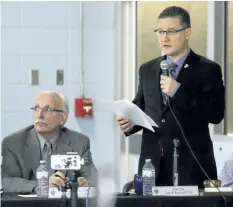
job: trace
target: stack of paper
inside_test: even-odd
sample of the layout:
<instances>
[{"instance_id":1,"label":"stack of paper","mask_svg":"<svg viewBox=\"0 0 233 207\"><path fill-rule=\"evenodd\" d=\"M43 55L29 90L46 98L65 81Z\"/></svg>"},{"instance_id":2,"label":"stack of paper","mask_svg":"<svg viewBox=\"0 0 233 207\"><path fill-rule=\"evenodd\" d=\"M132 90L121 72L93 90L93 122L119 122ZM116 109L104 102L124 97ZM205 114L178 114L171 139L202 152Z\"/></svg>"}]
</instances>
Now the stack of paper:
<instances>
[{"instance_id":1,"label":"stack of paper","mask_svg":"<svg viewBox=\"0 0 233 207\"><path fill-rule=\"evenodd\" d=\"M115 101L103 100L104 107L112 111L118 116L120 116L129 119L133 125L138 125L146 128L154 132L153 126L158 127L158 125L146 114L136 105L131 102L127 100L121 100Z\"/></svg>"}]
</instances>

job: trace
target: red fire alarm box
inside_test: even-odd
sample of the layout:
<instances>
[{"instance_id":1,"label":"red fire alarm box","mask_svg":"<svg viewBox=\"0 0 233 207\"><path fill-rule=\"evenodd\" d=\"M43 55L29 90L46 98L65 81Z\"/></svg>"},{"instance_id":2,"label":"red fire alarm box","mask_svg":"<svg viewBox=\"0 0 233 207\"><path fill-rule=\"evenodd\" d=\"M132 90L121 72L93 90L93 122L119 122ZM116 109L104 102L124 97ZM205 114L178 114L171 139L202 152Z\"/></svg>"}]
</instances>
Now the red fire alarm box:
<instances>
[{"instance_id":1,"label":"red fire alarm box","mask_svg":"<svg viewBox=\"0 0 233 207\"><path fill-rule=\"evenodd\" d=\"M75 116L80 117L92 117L93 113L93 106L92 99L82 97L80 98L76 98L75 101Z\"/></svg>"}]
</instances>

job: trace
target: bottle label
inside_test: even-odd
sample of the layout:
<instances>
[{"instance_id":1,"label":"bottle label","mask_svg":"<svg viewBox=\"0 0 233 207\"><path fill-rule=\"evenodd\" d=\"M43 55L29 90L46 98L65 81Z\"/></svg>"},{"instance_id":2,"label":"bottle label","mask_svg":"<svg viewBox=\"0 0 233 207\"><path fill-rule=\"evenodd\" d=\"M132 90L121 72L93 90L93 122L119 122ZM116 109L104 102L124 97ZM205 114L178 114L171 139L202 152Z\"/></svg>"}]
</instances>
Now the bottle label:
<instances>
[{"instance_id":1,"label":"bottle label","mask_svg":"<svg viewBox=\"0 0 233 207\"><path fill-rule=\"evenodd\" d=\"M37 179L46 178L47 180L48 176L48 172L44 171L40 172L37 172Z\"/></svg>"},{"instance_id":2,"label":"bottle label","mask_svg":"<svg viewBox=\"0 0 233 207\"><path fill-rule=\"evenodd\" d=\"M144 170L143 173L143 177L152 177L153 175L152 171Z\"/></svg>"}]
</instances>

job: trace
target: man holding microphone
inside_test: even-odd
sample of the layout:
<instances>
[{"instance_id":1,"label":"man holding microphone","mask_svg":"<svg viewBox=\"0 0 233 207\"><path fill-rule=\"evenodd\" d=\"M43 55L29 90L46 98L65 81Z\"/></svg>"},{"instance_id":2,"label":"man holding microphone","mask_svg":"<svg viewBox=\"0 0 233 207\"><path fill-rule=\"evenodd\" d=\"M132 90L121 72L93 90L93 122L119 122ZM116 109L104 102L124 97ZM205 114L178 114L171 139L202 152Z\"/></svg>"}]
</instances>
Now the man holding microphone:
<instances>
[{"instance_id":1,"label":"man holding microphone","mask_svg":"<svg viewBox=\"0 0 233 207\"><path fill-rule=\"evenodd\" d=\"M218 64L206 58L195 53L189 46L188 42L191 36L191 26L189 13L184 9L180 7L173 6L165 9L161 12L158 18L158 25L155 31L158 38L161 50L165 55L154 59L141 65L139 72L140 76L138 90L135 98L133 102L155 121L160 126L155 129L155 133L139 126L132 126L129 120L123 117L116 117L121 130L128 136L137 132L143 128L140 158L139 159L138 173L142 173L142 168L147 158L151 159L156 171L156 185L163 185L168 186L173 185L172 173L173 163L173 139L179 139L180 143L179 152L180 156L179 161L179 185L197 185L203 188L203 181L207 179L194 158L184 139L183 134L184 134L193 152L206 173L212 180L217 179L217 172L212 143L209 132L209 123L216 124L220 123L224 117L225 104L224 95L225 89L223 84L221 68ZM169 66L169 76L163 76L160 63L165 60ZM179 128L177 121L181 124Z\"/></svg>"}]
</instances>

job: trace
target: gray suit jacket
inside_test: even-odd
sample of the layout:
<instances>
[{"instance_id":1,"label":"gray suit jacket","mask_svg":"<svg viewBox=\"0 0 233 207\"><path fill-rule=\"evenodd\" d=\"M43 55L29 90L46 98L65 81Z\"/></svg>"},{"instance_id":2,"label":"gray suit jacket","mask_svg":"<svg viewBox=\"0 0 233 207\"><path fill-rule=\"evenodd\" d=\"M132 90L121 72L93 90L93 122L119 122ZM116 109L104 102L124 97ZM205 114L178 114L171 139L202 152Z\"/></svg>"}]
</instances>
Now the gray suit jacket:
<instances>
[{"instance_id":1,"label":"gray suit jacket","mask_svg":"<svg viewBox=\"0 0 233 207\"><path fill-rule=\"evenodd\" d=\"M2 154L3 158L2 163L2 184L4 193L16 192L17 193L31 193L36 185L36 170L39 165L39 162L41 158L41 154L40 145L35 131L33 125L31 125L6 137L2 143ZM97 171L94 164L92 160L92 156L90 150L90 142L88 137L82 134L68 129L64 127L61 129L57 144L57 154L66 154L66 152L77 152L84 160L85 165L83 165L79 175L85 177L88 181L89 185L93 186L97 186Z\"/></svg>"}]
</instances>

